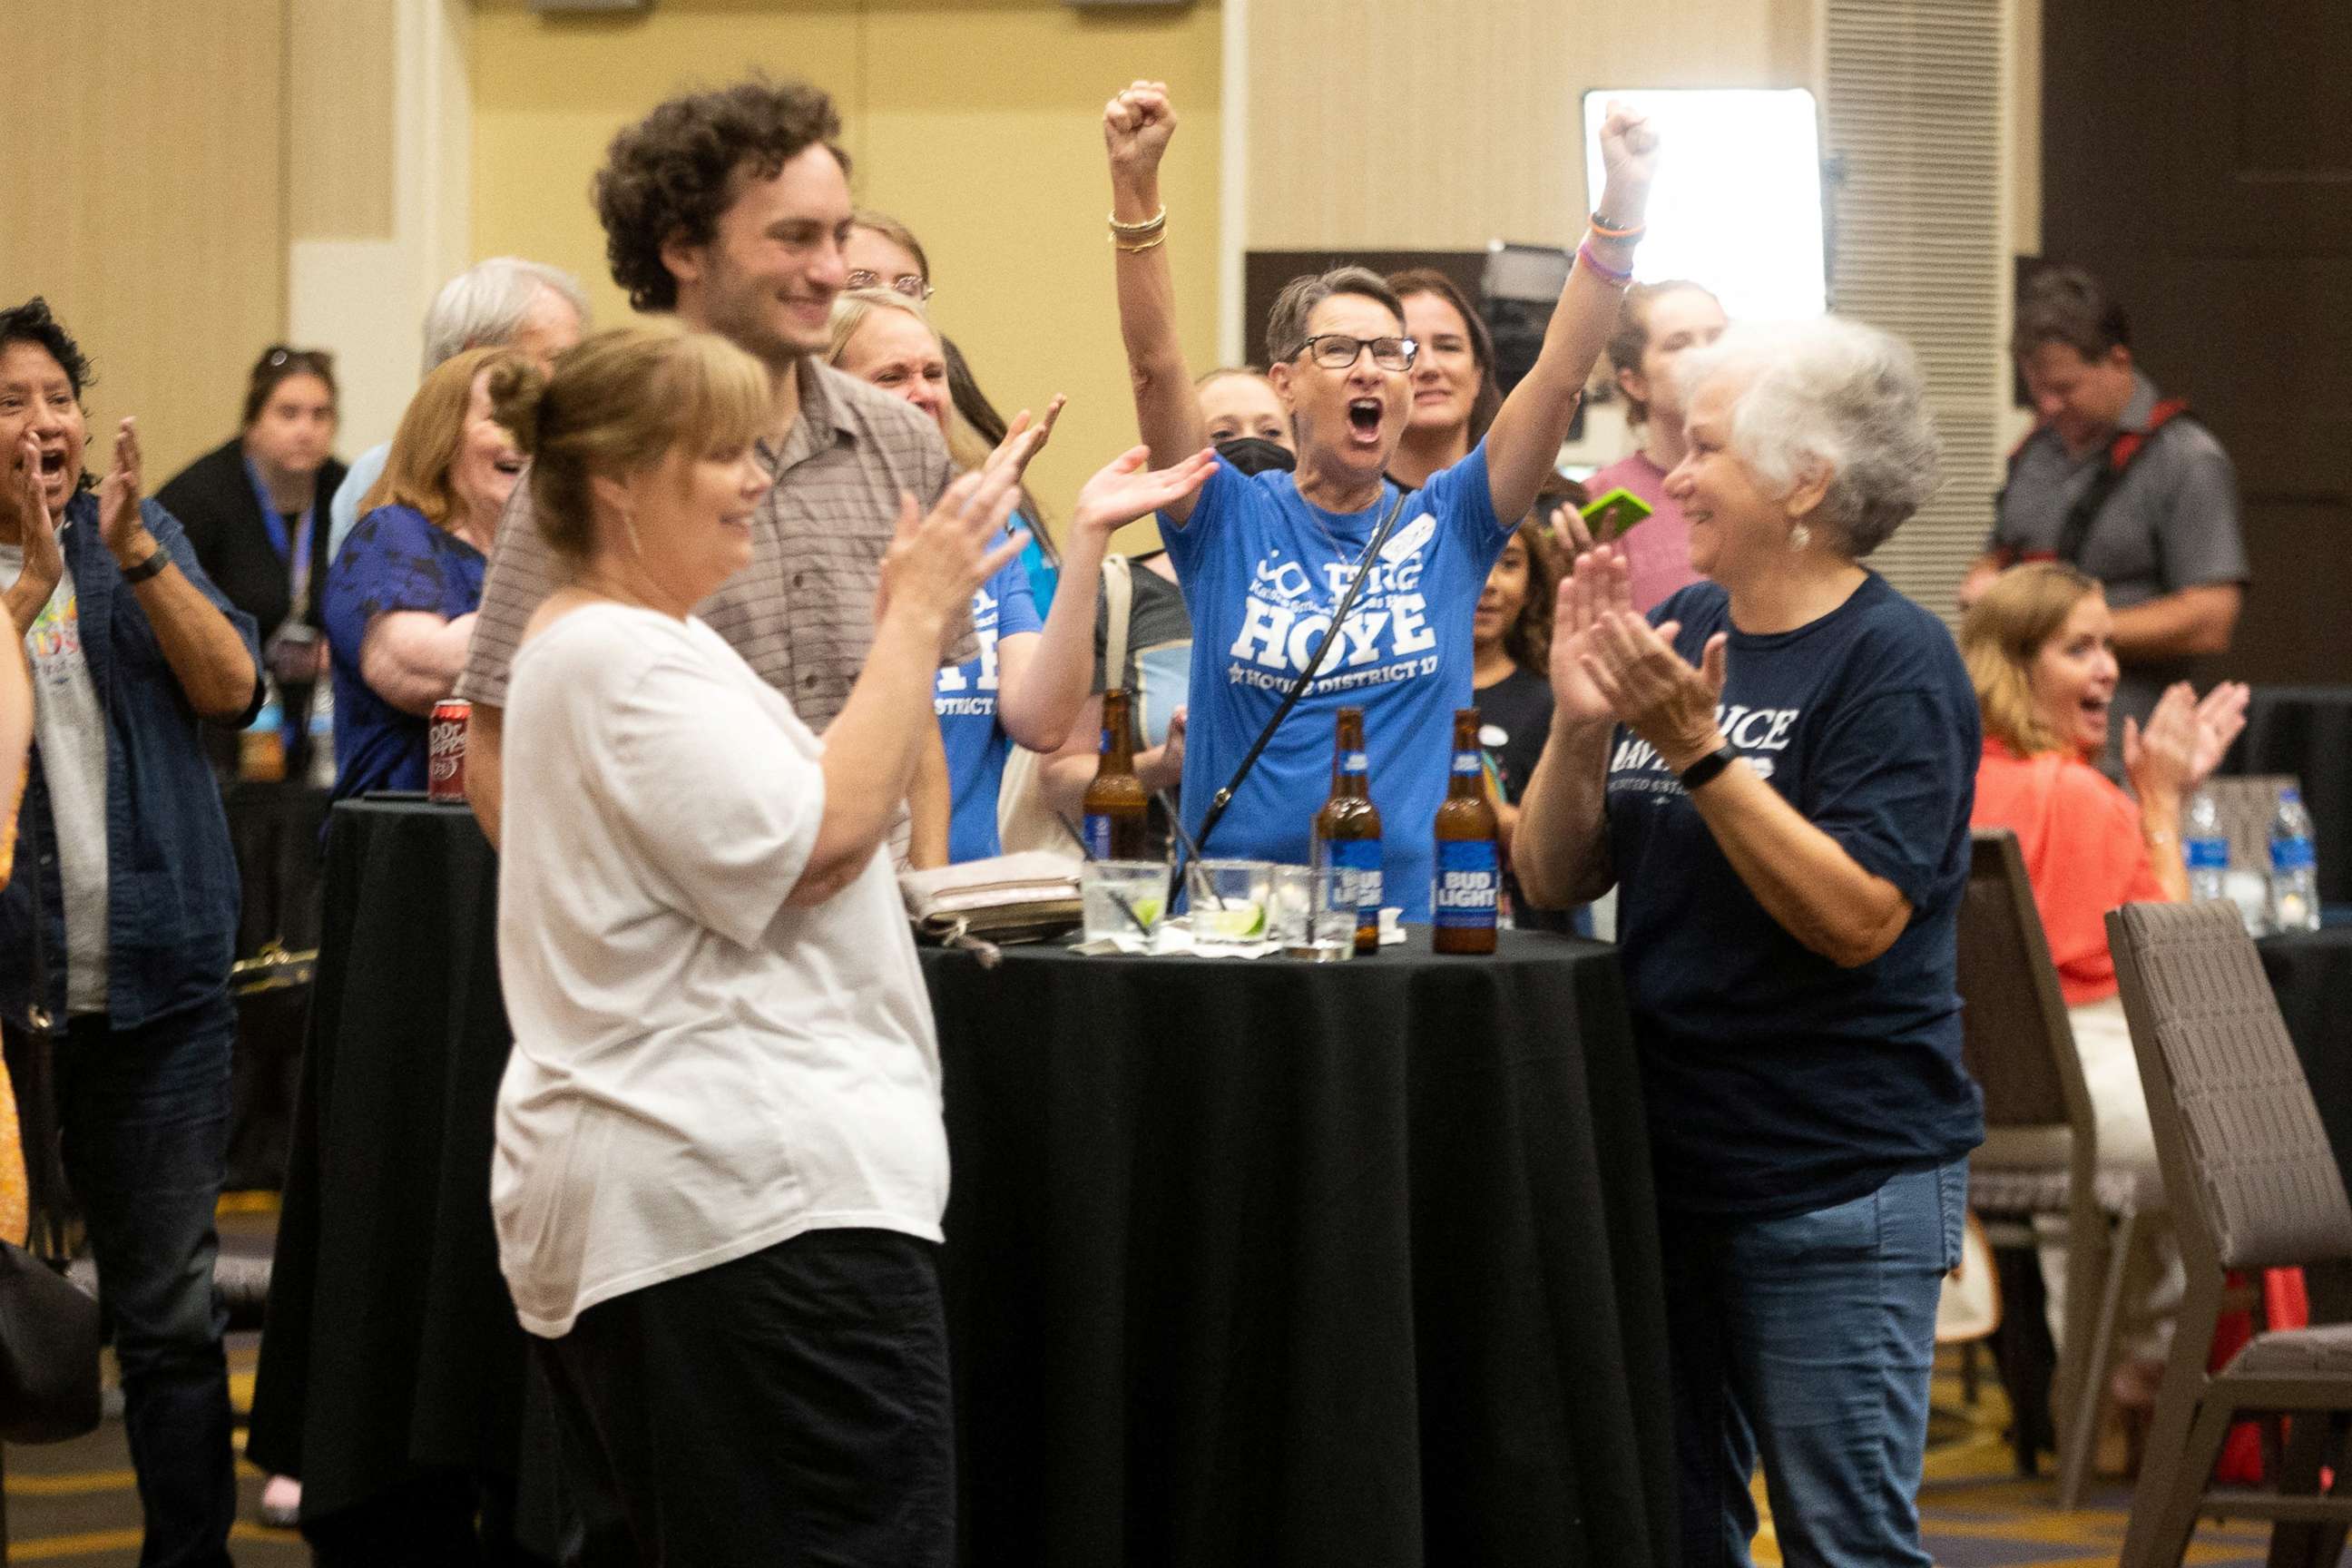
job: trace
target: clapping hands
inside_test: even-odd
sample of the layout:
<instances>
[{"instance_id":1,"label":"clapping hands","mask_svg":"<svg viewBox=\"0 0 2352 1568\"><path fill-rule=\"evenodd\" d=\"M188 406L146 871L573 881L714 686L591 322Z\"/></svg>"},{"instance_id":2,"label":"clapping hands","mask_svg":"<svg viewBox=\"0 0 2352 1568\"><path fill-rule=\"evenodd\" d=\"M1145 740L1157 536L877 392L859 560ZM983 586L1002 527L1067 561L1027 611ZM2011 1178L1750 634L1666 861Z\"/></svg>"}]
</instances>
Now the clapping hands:
<instances>
[{"instance_id":1,"label":"clapping hands","mask_svg":"<svg viewBox=\"0 0 2352 1568\"><path fill-rule=\"evenodd\" d=\"M24 553L18 576L5 594L17 635L26 633L65 574L62 552L42 481L38 440L27 430L22 438L0 502L16 516Z\"/></svg>"},{"instance_id":2,"label":"clapping hands","mask_svg":"<svg viewBox=\"0 0 2352 1568\"><path fill-rule=\"evenodd\" d=\"M1620 548L1596 545L1579 558L1560 591L1554 635L1551 672L1557 713L1565 719L1588 722L1620 721L1652 745L1669 767L1679 773L1724 743L1715 719L1726 676L1727 634L1711 637L1695 668L1673 647L1680 624L1672 621L1654 628L1632 607L1629 567Z\"/></svg>"},{"instance_id":3,"label":"clapping hands","mask_svg":"<svg viewBox=\"0 0 2352 1568\"><path fill-rule=\"evenodd\" d=\"M1196 492L1214 468L1215 450L1206 447L1165 468L1149 469L1150 448L1139 444L1097 472L1080 491L1073 511L1072 528L1095 530L1106 534Z\"/></svg>"},{"instance_id":4,"label":"clapping hands","mask_svg":"<svg viewBox=\"0 0 2352 1568\"><path fill-rule=\"evenodd\" d=\"M2188 681L2168 687L2144 726L2126 716L2123 726L2122 752L2126 774L2143 802L2151 797L2178 799L2197 790L2215 770L2243 727L2251 691L2244 683L2224 682L2216 686L2200 701Z\"/></svg>"}]
</instances>

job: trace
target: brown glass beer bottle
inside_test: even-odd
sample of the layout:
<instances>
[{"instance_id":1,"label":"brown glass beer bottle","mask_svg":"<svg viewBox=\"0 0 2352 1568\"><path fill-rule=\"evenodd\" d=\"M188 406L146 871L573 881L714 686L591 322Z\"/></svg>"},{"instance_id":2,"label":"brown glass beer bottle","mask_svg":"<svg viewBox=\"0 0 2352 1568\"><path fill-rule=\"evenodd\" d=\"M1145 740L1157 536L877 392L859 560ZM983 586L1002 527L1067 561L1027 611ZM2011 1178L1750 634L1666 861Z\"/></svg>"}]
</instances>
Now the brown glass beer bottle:
<instances>
[{"instance_id":1,"label":"brown glass beer bottle","mask_svg":"<svg viewBox=\"0 0 2352 1568\"><path fill-rule=\"evenodd\" d=\"M1089 853L1097 860L1137 860L1146 858L1149 797L1134 770L1132 731L1129 722L1129 695L1124 689L1108 690L1102 696L1102 724L1097 771L1083 796L1083 831Z\"/></svg>"},{"instance_id":2,"label":"brown glass beer bottle","mask_svg":"<svg viewBox=\"0 0 2352 1568\"><path fill-rule=\"evenodd\" d=\"M1432 894L1433 950L1438 953L1483 954L1496 952L1500 883L1496 815L1486 793L1477 710L1469 707L1456 711L1448 795L1434 816L1435 864Z\"/></svg>"},{"instance_id":3,"label":"brown glass beer bottle","mask_svg":"<svg viewBox=\"0 0 2352 1568\"><path fill-rule=\"evenodd\" d=\"M1379 917L1383 897L1381 816L1370 797L1362 709L1343 707L1337 715L1332 794L1316 816L1314 836L1318 868L1338 868L1347 889L1342 895L1357 908L1356 951L1360 955L1378 952Z\"/></svg>"}]
</instances>

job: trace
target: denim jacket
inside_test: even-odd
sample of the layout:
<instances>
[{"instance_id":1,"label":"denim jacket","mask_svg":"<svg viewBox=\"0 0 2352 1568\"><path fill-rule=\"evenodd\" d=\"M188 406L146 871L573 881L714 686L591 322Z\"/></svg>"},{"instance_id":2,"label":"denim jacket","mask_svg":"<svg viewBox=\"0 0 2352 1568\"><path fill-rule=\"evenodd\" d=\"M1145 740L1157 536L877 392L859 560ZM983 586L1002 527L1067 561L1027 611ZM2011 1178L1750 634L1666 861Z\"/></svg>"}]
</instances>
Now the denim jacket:
<instances>
[{"instance_id":1,"label":"denim jacket","mask_svg":"<svg viewBox=\"0 0 2352 1568\"><path fill-rule=\"evenodd\" d=\"M237 929L241 886L220 795L200 738L199 720L168 663L149 619L100 538L98 498L85 490L68 502L58 540L75 586L83 657L106 721L109 935L108 1016L113 1028L130 1028L220 996L226 988ZM15 879L0 895L0 1015L22 1023L31 1005L31 883L37 877L42 894L49 1013L61 1021L65 1014L67 961L63 893L47 790L37 743L19 822ZM178 522L152 500L142 504L144 525L181 571L230 619L255 663L255 696L242 724L260 702L259 654L255 622L231 605L205 575Z\"/></svg>"}]
</instances>

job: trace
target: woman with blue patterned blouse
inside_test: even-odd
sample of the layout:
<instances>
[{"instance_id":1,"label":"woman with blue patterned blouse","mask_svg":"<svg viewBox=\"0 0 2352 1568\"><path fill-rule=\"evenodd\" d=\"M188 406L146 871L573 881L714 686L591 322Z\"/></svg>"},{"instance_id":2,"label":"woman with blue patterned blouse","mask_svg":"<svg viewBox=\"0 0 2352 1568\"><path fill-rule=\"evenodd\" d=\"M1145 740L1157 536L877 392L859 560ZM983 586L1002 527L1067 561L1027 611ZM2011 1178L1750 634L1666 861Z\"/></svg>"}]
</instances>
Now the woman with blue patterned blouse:
<instances>
[{"instance_id":1,"label":"woman with blue patterned blouse","mask_svg":"<svg viewBox=\"0 0 2352 1568\"><path fill-rule=\"evenodd\" d=\"M541 378L530 360L511 349L481 349L460 353L436 369L423 383L401 421L382 476L362 504L362 517L331 566L322 616L332 651L338 800L382 790L422 790L426 783L426 721L435 704L451 694L472 633L493 534L523 465L520 448L495 415Z\"/></svg>"}]
</instances>

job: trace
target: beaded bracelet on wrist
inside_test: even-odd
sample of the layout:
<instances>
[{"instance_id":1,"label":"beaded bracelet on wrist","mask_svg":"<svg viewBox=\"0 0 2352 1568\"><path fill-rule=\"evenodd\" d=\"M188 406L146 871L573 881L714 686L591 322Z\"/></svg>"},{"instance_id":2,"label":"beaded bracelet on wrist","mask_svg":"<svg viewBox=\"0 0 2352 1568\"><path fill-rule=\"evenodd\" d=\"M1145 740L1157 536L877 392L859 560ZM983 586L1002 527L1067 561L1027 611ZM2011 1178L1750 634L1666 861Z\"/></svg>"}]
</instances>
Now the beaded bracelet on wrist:
<instances>
[{"instance_id":1,"label":"beaded bracelet on wrist","mask_svg":"<svg viewBox=\"0 0 2352 1568\"><path fill-rule=\"evenodd\" d=\"M1577 264L1592 272L1595 276L1614 286L1622 288L1631 283L1633 275L1631 268L1622 269L1611 267L1600 260L1588 240L1580 244L1576 256Z\"/></svg>"}]
</instances>

